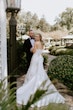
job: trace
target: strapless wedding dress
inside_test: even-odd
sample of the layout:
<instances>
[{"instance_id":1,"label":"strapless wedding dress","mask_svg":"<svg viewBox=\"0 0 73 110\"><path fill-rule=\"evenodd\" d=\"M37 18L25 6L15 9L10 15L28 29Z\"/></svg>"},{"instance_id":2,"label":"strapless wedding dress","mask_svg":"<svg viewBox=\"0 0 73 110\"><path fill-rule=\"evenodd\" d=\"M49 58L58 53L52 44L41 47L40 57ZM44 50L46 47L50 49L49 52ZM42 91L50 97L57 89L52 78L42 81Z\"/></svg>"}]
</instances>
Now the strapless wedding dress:
<instances>
[{"instance_id":1,"label":"strapless wedding dress","mask_svg":"<svg viewBox=\"0 0 73 110\"><path fill-rule=\"evenodd\" d=\"M39 87L39 89L43 88L41 89L46 89L48 86L47 92L45 93L49 93L45 95L39 100L34 104L33 103L32 107L35 106L39 107L48 105L50 103L64 103L65 101L64 97L60 94L50 80L47 74L44 69L43 64L42 50L40 49L38 49L34 54L32 57L31 61L30 66L27 73L25 77L24 83L21 87L17 89L16 93L17 101L18 104L22 104L26 105L31 95L32 95L36 92ZM45 81L44 87L41 86L44 81Z\"/></svg>"}]
</instances>

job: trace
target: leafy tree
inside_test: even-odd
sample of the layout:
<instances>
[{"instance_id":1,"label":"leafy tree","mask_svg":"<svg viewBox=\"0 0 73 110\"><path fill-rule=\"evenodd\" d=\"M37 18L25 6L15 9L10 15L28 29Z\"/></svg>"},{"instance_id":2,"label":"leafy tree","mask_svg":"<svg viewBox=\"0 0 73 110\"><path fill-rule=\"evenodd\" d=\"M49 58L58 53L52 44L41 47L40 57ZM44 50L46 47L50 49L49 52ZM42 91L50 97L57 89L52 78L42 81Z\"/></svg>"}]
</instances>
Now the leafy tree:
<instances>
[{"instance_id":1,"label":"leafy tree","mask_svg":"<svg viewBox=\"0 0 73 110\"><path fill-rule=\"evenodd\" d=\"M48 24L44 17L42 17L39 22L39 29L44 32L48 32L49 30L49 26L50 28L49 22Z\"/></svg>"},{"instance_id":2,"label":"leafy tree","mask_svg":"<svg viewBox=\"0 0 73 110\"><path fill-rule=\"evenodd\" d=\"M73 26L73 8L67 8L65 11L60 14L58 18L56 18L56 25L55 23L56 27L59 25L59 27L66 28L67 30L71 30L71 29Z\"/></svg>"},{"instance_id":3,"label":"leafy tree","mask_svg":"<svg viewBox=\"0 0 73 110\"><path fill-rule=\"evenodd\" d=\"M42 17L39 21L39 19L36 13L32 14L29 10L29 12L22 12L22 13L18 15L18 23L22 23L21 22L25 25L26 33L29 29L33 28L31 29L38 29L38 27L41 31L46 32L48 32L50 27L49 23L46 21L44 17Z\"/></svg>"},{"instance_id":4,"label":"leafy tree","mask_svg":"<svg viewBox=\"0 0 73 110\"><path fill-rule=\"evenodd\" d=\"M39 19L36 13L32 16L32 28L37 29L39 24Z\"/></svg>"}]
</instances>

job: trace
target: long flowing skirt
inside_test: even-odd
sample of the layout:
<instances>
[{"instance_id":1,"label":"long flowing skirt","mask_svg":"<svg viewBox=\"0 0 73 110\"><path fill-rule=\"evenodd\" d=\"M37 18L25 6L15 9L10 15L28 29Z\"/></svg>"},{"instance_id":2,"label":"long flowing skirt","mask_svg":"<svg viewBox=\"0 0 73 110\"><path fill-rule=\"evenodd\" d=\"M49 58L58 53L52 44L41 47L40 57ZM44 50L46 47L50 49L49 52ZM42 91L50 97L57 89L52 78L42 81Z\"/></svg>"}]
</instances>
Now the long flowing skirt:
<instances>
[{"instance_id":1,"label":"long flowing skirt","mask_svg":"<svg viewBox=\"0 0 73 110\"><path fill-rule=\"evenodd\" d=\"M46 90L47 88L46 94L45 92L45 96L44 94L41 99L39 99L36 103L32 105L32 107L36 106L39 107L48 105L50 103L65 103L65 99L64 98L57 90L50 80L47 74L44 69L43 64L43 58L41 54L38 53L40 52L36 52L33 56L31 61L30 66L26 75L24 83L21 87L17 89L16 96L17 94L17 103L20 104L26 105L28 101L30 98L30 96L34 94L38 89L41 90L41 89Z\"/></svg>"}]
</instances>

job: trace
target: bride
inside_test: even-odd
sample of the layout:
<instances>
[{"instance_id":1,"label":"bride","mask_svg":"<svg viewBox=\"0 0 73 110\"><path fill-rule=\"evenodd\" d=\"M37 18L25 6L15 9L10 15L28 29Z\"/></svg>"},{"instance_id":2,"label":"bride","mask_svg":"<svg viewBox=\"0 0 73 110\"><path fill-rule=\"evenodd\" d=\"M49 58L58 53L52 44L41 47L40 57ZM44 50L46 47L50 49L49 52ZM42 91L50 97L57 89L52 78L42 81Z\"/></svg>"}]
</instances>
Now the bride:
<instances>
[{"instance_id":1,"label":"bride","mask_svg":"<svg viewBox=\"0 0 73 110\"><path fill-rule=\"evenodd\" d=\"M42 38L41 34L37 34L35 37L35 42L34 46L30 51L34 52L33 53L33 55L31 61L30 66L25 77L24 84L19 88L17 90L16 94L17 98L17 102L18 104L22 104L26 105L28 101L29 100L31 95L35 94L35 93L39 87L40 90L42 88L43 90L47 89L47 93L49 94L46 94L39 100L34 104L30 107L36 106L39 107L48 105L50 103L64 103L65 101L64 97L58 92L54 85L53 85L48 77L48 76L44 69L43 64L42 49L43 51ZM41 87L43 82L45 81L44 87Z\"/></svg>"}]
</instances>

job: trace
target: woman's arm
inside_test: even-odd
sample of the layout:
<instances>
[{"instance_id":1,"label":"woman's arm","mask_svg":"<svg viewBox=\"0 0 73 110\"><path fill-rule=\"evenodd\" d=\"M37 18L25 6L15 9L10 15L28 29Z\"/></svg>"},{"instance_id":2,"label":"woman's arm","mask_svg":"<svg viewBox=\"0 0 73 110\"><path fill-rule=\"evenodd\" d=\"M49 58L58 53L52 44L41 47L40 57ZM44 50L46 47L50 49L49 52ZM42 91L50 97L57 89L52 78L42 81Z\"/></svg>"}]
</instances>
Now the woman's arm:
<instances>
[{"instance_id":1,"label":"woman's arm","mask_svg":"<svg viewBox=\"0 0 73 110\"><path fill-rule=\"evenodd\" d=\"M35 41L34 47L33 47L29 50L33 53L35 53L37 48L37 45Z\"/></svg>"}]
</instances>

